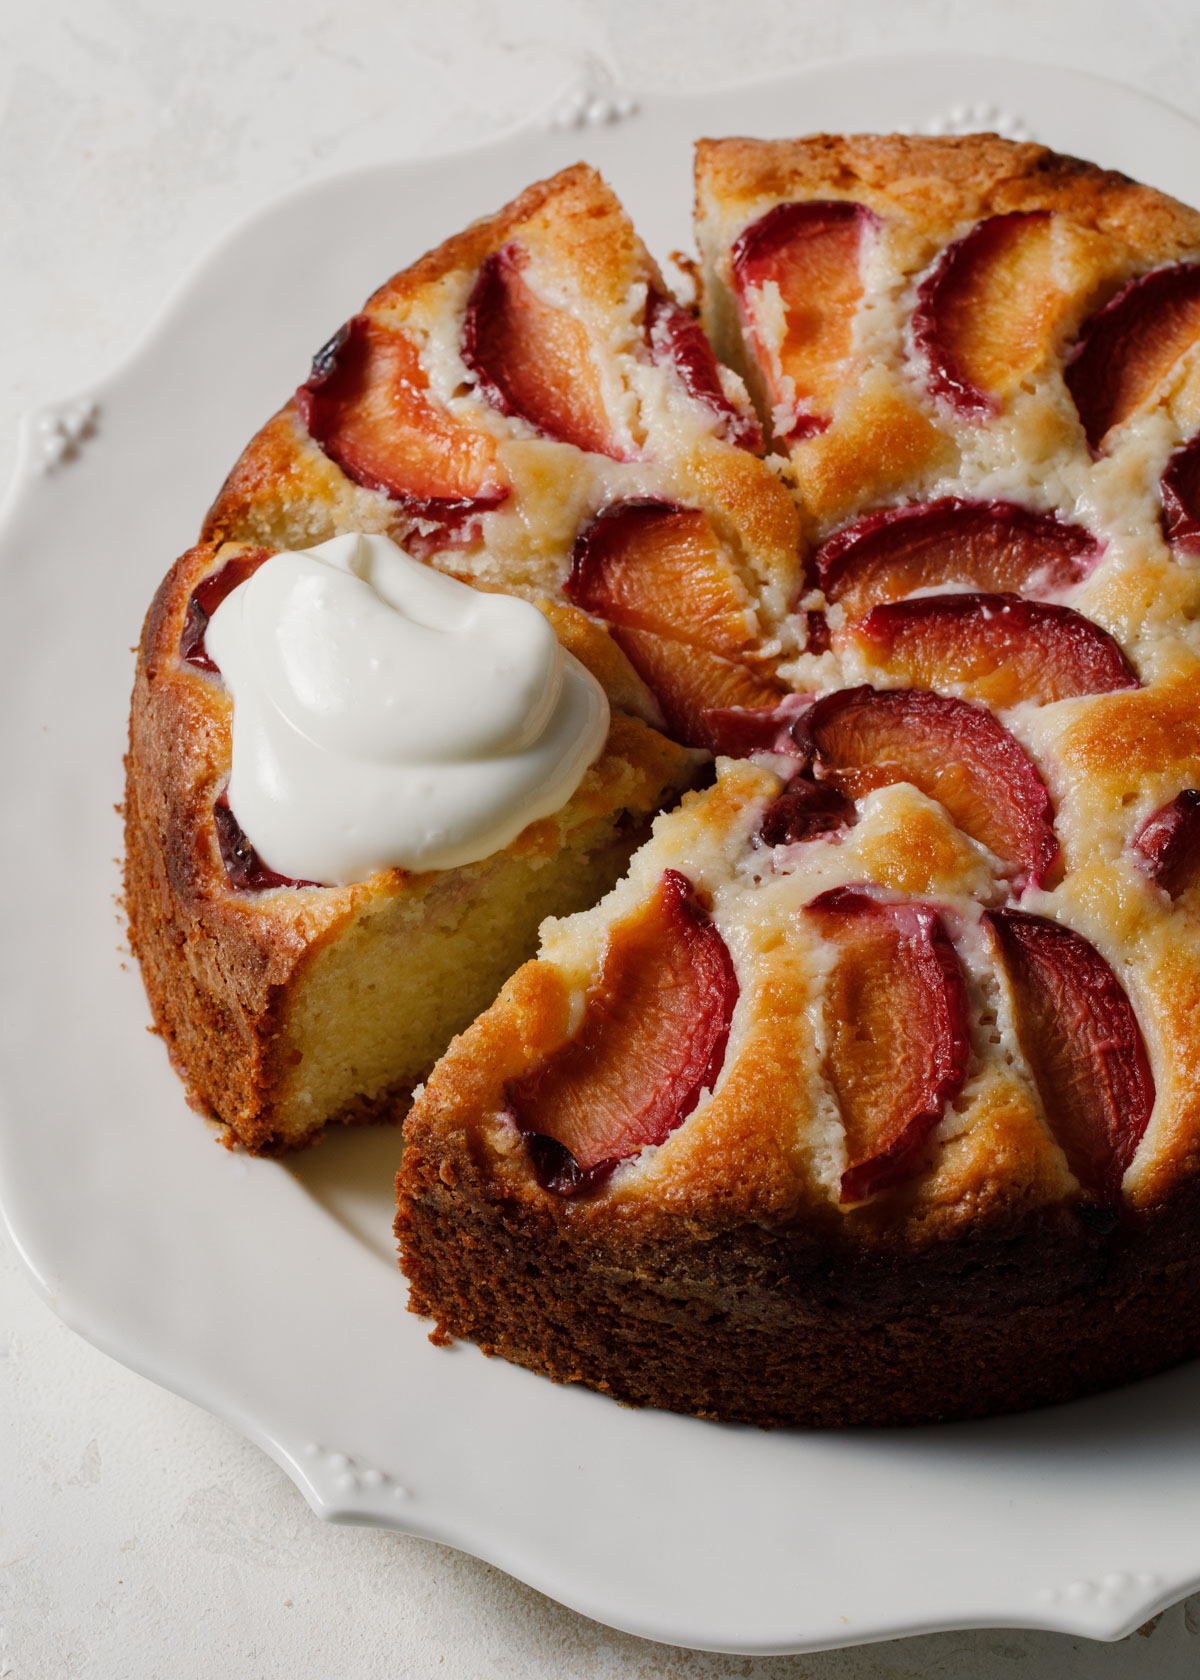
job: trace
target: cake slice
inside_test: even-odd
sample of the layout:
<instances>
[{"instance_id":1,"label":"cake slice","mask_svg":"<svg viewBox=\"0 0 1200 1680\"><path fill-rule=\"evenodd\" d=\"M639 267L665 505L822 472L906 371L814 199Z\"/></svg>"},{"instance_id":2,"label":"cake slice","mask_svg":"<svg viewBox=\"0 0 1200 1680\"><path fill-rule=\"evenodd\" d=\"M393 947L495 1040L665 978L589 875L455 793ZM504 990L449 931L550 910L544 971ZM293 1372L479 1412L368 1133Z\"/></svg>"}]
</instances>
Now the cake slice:
<instances>
[{"instance_id":1,"label":"cake slice","mask_svg":"<svg viewBox=\"0 0 1200 1680\"><path fill-rule=\"evenodd\" d=\"M197 1107L225 1124L231 1139L258 1153L309 1144L330 1122L386 1118L426 1073L454 1033L469 1023L534 946L542 917L591 904L619 876L654 810L695 776L695 757L643 721L647 696L602 632L569 608L556 607L552 620L564 647L592 671L607 695L612 713L602 749L562 807L529 823L503 848L454 868L381 868L342 884L284 877L244 833L228 800L234 706L219 671L206 665L195 602L239 569L264 563L270 551L235 544L203 544L184 555L164 582L146 623L134 696L126 801L126 896L133 947L140 960L157 1025Z\"/></svg>"},{"instance_id":2,"label":"cake slice","mask_svg":"<svg viewBox=\"0 0 1200 1680\"><path fill-rule=\"evenodd\" d=\"M776 474L760 459L762 435L742 382L718 362L694 318L676 301L613 193L593 169L580 164L528 189L497 215L478 222L387 282L317 354L308 381L250 443L207 516L204 537L303 548L344 530L385 533L438 568L529 599L572 600L609 623L623 652L658 699L673 733L693 746L712 746L702 712L713 704L766 705L784 691L771 680L777 662L796 648L803 627L792 612L803 580L798 512ZM651 614L615 600L609 583L618 549L659 554ZM707 622L714 595L725 611L721 627Z\"/></svg>"},{"instance_id":3,"label":"cake slice","mask_svg":"<svg viewBox=\"0 0 1200 1680\"><path fill-rule=\"evenodd\" d=\"M249 444L206 517L203 537L299 549L346 530L383 532L436 565L506 591L556 599L569 572L577 536L601 511L623 502L660 502L702 511L748 593L771 626L787 614L798 578L798 518L786 492L761 459L761 432L741 380L718 364L695 319L677 303L615 196L596 172L582 163L530 188L496 215L482 219L385 283L316 355L307 380Z\"/></svg>"},{"instance_id":4,"label":"cake slice","mask_svg":"<svg viewBox=\"0 0 1200 1680\"><path fill-rule=\"evenodd\" d=\"M799 584L798 518L790 495L756 453L762 437L740 380L719 367L695 321L673 298L612 193L594 171L580 165L538 186L393 277L322 347L293 399L252 439L207 516L201 541L169 573L146 619L133 701L126 807L128 916L156 1019L195 1104L252 1151L301 1147L332 1121L393 1115L445 1046L534 948L540 919L594 902L620 875L653 813L701 773L709 712L731 701L772 704L784 690L771 673L795 639L790 608ZM337 848L307 854L296 838L308 817L274 825L269 845L245 812L270 806L238 763L239 715L247 709L201 644L208 613L241 598L259 564L272 574L353 531L476 589L536 603L564 648L598 679L612 714L604 747L556 810L510 808L504 840L465 857ZM329 613L281 649L268 637L250 663L294 665L288 703L297 718L340 630ZM453 760L458 745L432 689L415 687L398 671L419 761ZM629 605L630 555L657 554L653 612ZM311 801L339 828L335 776L326 761ZM361 711L369 662L341 674ZM622 539L595 559L597 526ZM480 688L476 718L494 709L495 694ZM466 777L456 798L479 803ZM263 772L274 796L278 765Z\"/></svg>"}]
</instances>

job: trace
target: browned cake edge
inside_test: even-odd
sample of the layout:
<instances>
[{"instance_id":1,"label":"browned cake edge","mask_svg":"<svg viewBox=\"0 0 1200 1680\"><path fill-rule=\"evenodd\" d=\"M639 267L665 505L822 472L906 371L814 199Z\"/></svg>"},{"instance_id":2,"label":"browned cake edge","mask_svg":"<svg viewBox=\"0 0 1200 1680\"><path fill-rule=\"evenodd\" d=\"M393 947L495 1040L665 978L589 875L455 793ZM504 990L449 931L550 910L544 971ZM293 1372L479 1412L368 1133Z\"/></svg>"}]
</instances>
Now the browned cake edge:
<instances>
[{"instance_id":1,"label":"browned cake edge","mask_svg":"<svg viewBox=\"0 0 1200 1680\"><path fill-rule=\"evenodd\" d=\"M832 189L845 194L861 185L886 195L912 213L943 221L958 215L1019 210L1034 206L1066 210L1084 223L1161 254L1193 247L1200 236L1200 212L1127 176L1034 143L1014 143L990 133L943 137L868 134L846 135L817 134L794 140L700 139L695 148L695 168L698 202L709 192L727 203L749 205L767 196L807 196Z\"/></svg>"},{"instance_id":2,"label":"browned cake edge","mask_svg":"<svg viewBox=\"0 0 1200 1680\"><path fill-rule=\"evenodd\" d=\"M1152 1374L1200 1353L1200 1199L1193 1188L1158 1210L1126 1215L1110 1233L1088 1228L1074 1204L1058 1204L1004 1228L973 1229L920 1251L851 1249L817 1235L750 1222L711 1231L666 1215L631 1232L602 1206L549 1209L532 1198L506 1196L462 1161L409 1147L398 1178L397 1234L410 1287L410 1310L437 1321L434 1340L455 1336L561 1382L580 1382L630 1404L770 1427L916 1424L1003 1413L1068 1400Z\"/></svg>"}]
</instances>

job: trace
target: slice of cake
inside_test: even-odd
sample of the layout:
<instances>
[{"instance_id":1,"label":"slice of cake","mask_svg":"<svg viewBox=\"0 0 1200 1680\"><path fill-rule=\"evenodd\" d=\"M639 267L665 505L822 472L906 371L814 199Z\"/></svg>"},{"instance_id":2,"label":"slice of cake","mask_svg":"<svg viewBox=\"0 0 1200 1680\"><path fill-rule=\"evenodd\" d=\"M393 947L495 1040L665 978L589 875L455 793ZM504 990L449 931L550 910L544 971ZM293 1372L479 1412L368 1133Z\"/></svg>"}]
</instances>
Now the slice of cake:
<instances>
[{"instance_id":1,"label":"slice of cake","mask_svg":"<svg viewBox=\"0 0 1200 1680\"><path fill-rule=\"evenodd\" d=\"M596 909L546 927L541 951L440 1062L406 1122L397 1229L414 1308L487 1350L638 1403L763 1424L899 1423L1059 1401L1200 1352L1200 1086L1200 719L1199 214L1118 176L988 135L937 141L868 137L702 142L697 168L704 321L718 353L745 376L809 537L801 586L773 632L771 683L789 694L708 707L703 720L719 782L661 819L622 883ZM588 598L585 544L574 597L621 633L623 603Z\"/></svg>"},{"instance_id":2,"label":"slice of cake","mask_svg":"<svg viewBox=\"0 0 1200 1680\"><path fill-rule=\"evenodd\" d=\"M372 859L371 801L353 767L367 753L367 790L381 781L384 761L374 746L318 755L327 761L283 790L278 851L258 837L275 831L269 809L258 827L246 817L236 782L235 710L252 705L253 690L237 688L237 706L210 649L211 631L271 558L268 550L205 544L185 554L161 588L146 625L134 702L126 802L128 903L131 932L159 1028L198 1108L221 1119L238 1142L253 1150L277 1150L309 1143L329 1121L380 1118L421 1079L454 1032L467 1024L532 948L543 916L592 903L620 875L652 812L694 775L694 757L636 716L646 697L605 637L579 614L558 608L553 620L563 647L594 673L596 690L610 703L589 765L568 765L569 796L551 811L521 816L532 795L523 783L508 840L451 867L390 867ZM381 826L395 837L416 800L411 774ZM494 758L456 766L477 789L494 770ZM343 817L353 816L367 833L346 852ZM316 830L302 808L308 800L328 822ZM347 882L328 884L345 858Z\"/></svg>"},{"instance_id":3,"label":"slice of cake","mask_svg":"<svg viewBox=\"0 0 1200 1680\"><path fill-rule=\"evenodd\" d=\"M773 671L798 646L791 606L799 586L798 517L788 490L755 454L762 437L740 380L719 367L693 318L676 303L610 190L582 165L530 190L392 279L322 348L297 395L251 441L207 517L202 540L168 575L149 613L139 656L128 763L126 896L133 939L160 1029L196 1103L250 1150L298 1147L332 1121L387 1115L534 947L541 918L592 903L620 876L652 813L698 776L721 707L772 702L785 692ZM472 596L534 601L565 651L593 674L609 703L610 727L551 799L526 776L504 782L505 823L476 829L466 855L451 835L421 850L407 837L413 810L435 832L429 789L445 762L473 756L474 770L455 779L450 826L496 802L499 748L465 746L505 713L511 671L490 689L479 673L504 666L511 611L453 689L433 656L421 681L397 638L430 629L415 597L398 618L359 576L353 601L311 555L348 532L473 587ZM252 691L232 685L205 639L210 616L245 618L252 595L259 638L241 662L262 717L286 718L284 737L250 746ZM410 770L407 800L379 809L397 751ZM536 681L515 733L545 725ZM355 648L329 654L365 600ZM612 634L580 609L605 608ZM369 728L372 693L387 727ZM347 765L368 766L349 790Z\"/></svg>"}]
</instances>

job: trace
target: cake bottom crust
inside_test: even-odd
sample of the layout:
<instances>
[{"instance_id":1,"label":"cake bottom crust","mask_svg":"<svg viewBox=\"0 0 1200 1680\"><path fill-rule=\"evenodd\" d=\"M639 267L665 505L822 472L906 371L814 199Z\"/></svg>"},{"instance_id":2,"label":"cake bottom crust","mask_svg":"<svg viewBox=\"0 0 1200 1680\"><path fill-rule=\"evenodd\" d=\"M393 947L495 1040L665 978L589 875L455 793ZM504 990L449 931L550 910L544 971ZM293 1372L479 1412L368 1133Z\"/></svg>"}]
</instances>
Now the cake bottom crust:
<instances>
[{"instance_id":1,"label":"cake bottom crust","mask_svg":"<svg viewBox=\"0 0 1200 1680\"><path fill-rule=\"evenodd\" d=\"M916 1424L998 1414L1066 1401L1157 1372L1200 1354L1200 1252L1196 1198L1101 1234L1087 1230L1072 1207L1005 1240L965 1238L920 1255L833 1260L754 1226L703 1242L688 1237L640 1246L624 1254L573 1239L558 1221L530 1209L463 1194L445 1183L406 1184L402 1167L397 1223L412 1312L436 1319L435 1341L456 1337L562 1382L581 1382L626 1403L769 1427Z\"/></svg>"}]
</instances>

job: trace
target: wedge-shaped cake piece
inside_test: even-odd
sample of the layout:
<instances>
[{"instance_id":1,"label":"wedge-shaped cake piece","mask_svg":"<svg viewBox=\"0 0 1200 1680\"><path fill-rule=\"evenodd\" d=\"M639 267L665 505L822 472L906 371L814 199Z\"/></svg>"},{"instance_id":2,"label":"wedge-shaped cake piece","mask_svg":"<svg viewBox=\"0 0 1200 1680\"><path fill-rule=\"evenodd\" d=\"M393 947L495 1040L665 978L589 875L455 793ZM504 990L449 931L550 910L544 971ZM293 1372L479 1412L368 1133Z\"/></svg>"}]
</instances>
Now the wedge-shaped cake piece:
<instances>
[{"instance_id":1,"label":"wedge-shaped cake piece","mask_svg":"<svg viewBox=\"0 0 1200 1680\"><path fill-rule=\"evenodd\" d=\"M420 1081L453 1034L465 1026L532 949L542 916L586 906L618 878L649 816L694 774L691 756L636 716L645 694L604 633L571 608L555 608L552 625L530 605L485 595L477 599L532 616L520 633L545 631L551 668L568 661L566 678L597 697L598 719L563 713L566 782L552 716L533 743L480 745L474 758L445 763L460 728L448 709L463 700L461 669L446 686L406 700L440 699L413 741L390 728L360 735L353 706L306 712L304 686L320 677L318 654L336 668L337 609L347 593L353 610L397 619L394 650L376 629L372 653L389 683L388 652L408 670L422 645L365 583L301 556L211 543L189 551L164 581L146 622L133 707L126 812L126 903L156 1022L198 1108L225 1123L231 1138L256 1151L305 1145L329 1122L383 1117ZM306 609L303 590L340 590L332 610ZM453 634L443 627L432 654L443 668L455 655ZM493 708L510 696L508 686L484 683L480 692ZM463 814L458 839L440 832L452 809ZM401 565L426 573L380 537L373 539ZM472 600L478 592L434 576L435 583ZM300 681L291 687L286 668L288 657L301 659ZM407 868L388 862L398 845L413 853ZM289 585L289 571L297 576L279 611L273 593ZM549 772L553 791L537 805L540 780ZM348 673L354 690L363 685L360 661ZM422 799L433 813L413 826ZM462 656L482 658L473 640Z\"/></svg>"},{"instance_id":2,"label":"wedge-shaped cake piece","mask_svg":"<svg viewBox=\"0 0 1200 1680\"><path fill-rule=\"evenodd\" d=\"M582 164L536 187L392 278L298 370L296 394L248 445L207 516L202 541L168 576L147 620L134 699L129 766L127 903L156 1018L196 1102L250 1149L292 1147L313 1139L328 1121L389 1113L530 950L541 918L590 903L616 880L650 815L698 774L706 709L781 695L759 646L784 623L802 575L793 499L757 455L762 437L741 381L719 365L693 317L674 299L610 189ZM693 591L668 554L650 652L625 651L608 633L612 590L647 593L630 566L600 567L605 578L572 606L573 561L590 528L617 529L616 509L660 507L698 556ZM351 536L395 550L383 569L409 568L399 604L365 576L334 578L310 556ZM456 630L463 612L412 581L416 563L476 585L474 613L490 619L464 654L450 635L444 661L426 631ZM611 711L607 741L593 720L588 751L576 654ZM238 676L213 655L212 615L222 624L254 622L244 647L221 631ZM693 594L708 589L714 616L696 643ZM386 792L405 765L404 795Z\"/></svg>"}]
</instances>

